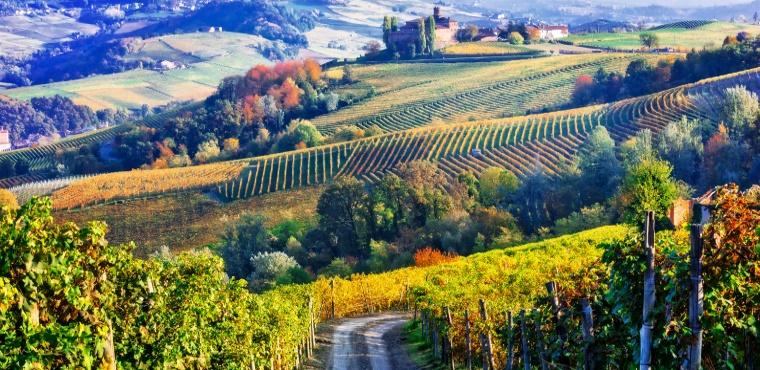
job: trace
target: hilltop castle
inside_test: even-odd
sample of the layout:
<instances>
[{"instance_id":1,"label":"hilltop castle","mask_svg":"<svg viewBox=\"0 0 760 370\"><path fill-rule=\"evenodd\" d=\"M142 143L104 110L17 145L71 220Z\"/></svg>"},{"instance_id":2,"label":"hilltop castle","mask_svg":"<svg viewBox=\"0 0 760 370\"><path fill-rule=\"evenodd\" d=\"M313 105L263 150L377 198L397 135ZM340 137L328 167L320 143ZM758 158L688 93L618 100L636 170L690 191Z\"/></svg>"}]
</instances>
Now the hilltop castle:
<instances>
[{"instance_id":1,"label":"hilltop castle","mask_svg":"<svg viewBox=\"0 0 760 370\"><path fill-rule=\"evenodd\" d=\"M434 7L433 17L436 23L435 38L435 48L439 49L457 42L456 36L458 28L458 22L450 17L442 17L440 11L440 7ZM419 18L407 22L396 31L392 31L389 36L389 41L398 46L411 44L417 41L419 33Z\"/></svg>"}]
</instances>

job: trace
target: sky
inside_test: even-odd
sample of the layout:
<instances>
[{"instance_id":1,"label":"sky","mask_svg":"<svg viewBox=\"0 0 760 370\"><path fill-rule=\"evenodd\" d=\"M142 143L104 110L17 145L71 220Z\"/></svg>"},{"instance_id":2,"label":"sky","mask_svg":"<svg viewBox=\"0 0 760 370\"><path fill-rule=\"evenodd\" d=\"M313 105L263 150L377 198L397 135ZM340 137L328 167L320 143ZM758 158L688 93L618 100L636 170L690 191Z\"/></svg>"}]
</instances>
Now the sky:
<instances>
[{"instance_id":1,"label":"sky","mask_svg":"<svg viewBox=\"0 0 760 370\"><path fill-rule=\"evenodd\" d=\"M595 3L600 4L610 4L612 3L620 5L632 6L655 5L660 5L676 7L712 6L717 5L730 5L737 4L748 3L752 0L610 0L591 0Z\"/></svg>"}]
</instances>

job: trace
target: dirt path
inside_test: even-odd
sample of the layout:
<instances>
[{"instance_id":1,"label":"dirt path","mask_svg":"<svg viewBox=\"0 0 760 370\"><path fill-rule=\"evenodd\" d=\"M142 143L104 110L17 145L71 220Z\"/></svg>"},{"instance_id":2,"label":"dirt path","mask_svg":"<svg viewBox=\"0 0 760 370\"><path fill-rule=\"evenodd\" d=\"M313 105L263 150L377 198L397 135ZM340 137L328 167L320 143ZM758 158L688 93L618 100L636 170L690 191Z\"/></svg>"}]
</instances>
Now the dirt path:
<instances>
[{"instance_id":1,"label":"dirt path","mask_svg":"<svg viewBox=\"0 0 760 370\"><path fill-rule=\"evenodd\" d=\"M321 343L323 348L318 356L324 358L318 365L310 367L340 370L368 369L377 370L407 370L416 369L403 346L401 335L403 326L410 318L408 314L402 313L386 313L377 315L345 319L327 324L326 329L322 336L324 343Z\"/></svg>"}]
</instances>

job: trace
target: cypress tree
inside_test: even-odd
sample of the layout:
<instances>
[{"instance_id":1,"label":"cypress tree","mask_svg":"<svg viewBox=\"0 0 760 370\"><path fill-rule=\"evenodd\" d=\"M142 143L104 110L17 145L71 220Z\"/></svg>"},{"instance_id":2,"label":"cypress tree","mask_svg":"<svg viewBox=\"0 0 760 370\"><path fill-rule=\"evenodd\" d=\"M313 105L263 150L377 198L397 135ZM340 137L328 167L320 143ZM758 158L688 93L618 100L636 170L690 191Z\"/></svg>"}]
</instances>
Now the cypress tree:
<instances>
[{"instance_id":1,"label":"cypress tree","mask_svg":"<svg viewBox=\"0 0 760 370\"><path fill-rule=\"evenodd\" d=\"M419 33L418 38L417 49L420 54L424 54L427 49L427 33L425 23L426 23L424 18L420 18L418 22L419 22L418 27Z\"/></svg>"},{"instance_id":2,"label":"cypress tree","mask_svg":"<svg viewBox=\"0 0 760 370\"><path fill-rule=\"evenodd\" d=\"M390 48L389 41L389 37L391 32L392 26L392 24L391 17L387 16L384 16L383 27L383 41L386 47L386 48Z\"/></svg>"},{"instance_id":3,"label":"cypress tree","mask_svg":"<svg viewBox=\"0 0 760 370\"><path fill-rule=\"evenodd\" d=\"M427 24L427 36L428 50L430 55L434 54L435 49L436 33L436 22L434 16L430 15L428 19Z\"/></svg>"}]
</instances>

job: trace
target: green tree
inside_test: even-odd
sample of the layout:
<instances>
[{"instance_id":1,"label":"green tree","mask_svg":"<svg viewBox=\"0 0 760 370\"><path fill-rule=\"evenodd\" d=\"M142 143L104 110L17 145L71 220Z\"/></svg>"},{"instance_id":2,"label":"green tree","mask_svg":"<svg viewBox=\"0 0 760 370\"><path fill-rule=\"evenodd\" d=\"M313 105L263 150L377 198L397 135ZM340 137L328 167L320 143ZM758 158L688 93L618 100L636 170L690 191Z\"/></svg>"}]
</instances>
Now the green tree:
<instances>
[{"instance_id":1,"label":"green tree","mask_svg":"<svg viewBox=\"0 0 760 370\"><path fill-rule=\"evenodd\" d=\"M374 206L373 207L380 225L378 225L380 229L386 231L388 236L397 234L402 226L406 226L410 224L410 216L412 212L410 205L410 189L406 183L395 174L389 172L381 180L373 190L372 194Z\"/></svg>"},{"instance_id":2,"label":"green tree","mask_svg":"<svg viewBox=\"0 0 760 370\"><path fill-rule=\"evenodd\" d=\"M760 103L758 99L758 95L748 90L745 86L740 85L735 87L727 88L719 107L719 119L725 124L728 129L728 134L732 137L739 139L746 137L752 127L757 124L758 119L760 116Z\"/></svg>"},{"instance_id":3,"label":"green tree","mask_svg":"<svg viewBox=\"0 0 760 370\"><path fill-rule=\"evenodd\" d=\"M417 42L416 49L420 54L426 54L428 47L428 43L426 23L425 18L420 18L418 21L418 38Z\"/></svg>"},{"instance_id":4,"label":"green tree","mask_svg":"<svg viewBox=\"0 0 760 370\"><path fill-rule=\"evenodd\" d=\"M326 232L330 237L331 246L338 251L340 256L350 256L364 258L369 257L368 240L368 216L370 210L368 206L368 197L362 182L352 177L340 177L323 192L318 201L317 208L320 228Z\"/></svg>"},{"instance_id":5,"label":"green tree","mask_svg":"<svg viewBox=\"0 0 760 370\"><path fill-rule=\"evenodd\" d=\"M434 16L430 15L426 23L426 34L428 46L428 52L431 56L435 52L436 46L435 47L436 37L436 22Z\"/></svg>"},{"instance_id":6,"label":"green tree","mask_svg":"<svg viewBox=\"0 0 760 370\"><path fill-rule=\"evenodd\" d=\"M222 245L220 253L225 263L225 269L229 275L237 278L244 279L249 277L253 270L250 261L252 256L261 253L266 253L274 251L271 245L272 236L266 227L267 219L263 216L246 213L241 215L238 221L227 226L222 236Z\"/></svg>"},{"instance_id":7,"label":"green tree","mask_svg":"<svg viewBox=\"0 0 760 370\"><path fill-rule=\"evenodd\" d=\"M386 15L384 17L382 29L383 29L383 41L387 49L390 49L390 44L391 22L391 17Z\"/></svg>"},{"instance_id":8,"label":"green tree","mask_svg":"<svg viewBox=\"0 0 760 370\"><path fill-rule=\"evenodd\" d=\"M0 162L0 178L11 177L16 175L15 166L15 162L10 159L5 159L1 161Z\"/></svg>"},{"instance_id":9,"label":"green tree","mask_svg":"<svg viewBox=\"0 0 760 370\"><path fill-rule=\"evenodd\" d=\"M671 176L672 168L668 162L649 158L641 161L627 170L622 183L619 198L619 206L624 219L627 223L640 226L645 218L646 211L654 211L657 217L661 219L667 215L667 211L678 195L678 186Z\"/></svg>"},{"instance_id":10,"label":"green tree","mask_svg":"<svg viewBox=\"0 0 760 370\"><path fill-rule=\"evenodd\" d=\"M518 32L511 32L508 37L508 42L513 45L520 45L524 43L524 39L522 35Z\"/></svg>"},{"instance_id":11,"label":"green tree","mask_svg":"<svg viewBox=\"0 0 760 370\"><path fill-rule=\"evenodd\" d=\"M481 203L486 206L505 205L520 186L520 181L512 172L498 167L490 167L483 171L478 180L479 187L478 188Z\"/></svg>"},{"instance_id":12,"label":"green tree","mask_svg":"<svg viewBox=\"0 0 760 370\"><path fill-rule=\"evenodd\" d=\"M622 170L621 165L616 156L615 149L615 144L605 127L600 125L595 128L589 136L585 145L586 150L581 152L578 159L578 167L580 171L580 177L579 190L582 204L587 205L603 202L613 195L616 190L620 180Z\"/></svg>"},{"instance_id":13,"label":"green tree","mask_svg":"<svg viewBox=\"0 0 760 370\"><path fill-rule=\"evenodd\" d=\"M673 167L673 175L676 179L694 184L698 179L698 169L701 162L703 151L703 146L701 134L701 122L682 117L681 122L671 122L658 134L657 143L657 150L660 157L670 163Z\"/></svg>"},{"instance_id":14,"label":"green tree","mask_svg":"<svg viewBox=\"0 0 760 370\"><path fill-rule=\"evenodd\" d=\"M657 34L651 33L643 33L639 36L641 44L649 49L657 48L658 47L660 42L659 37Z\"/></svg>"}]
</instances>

